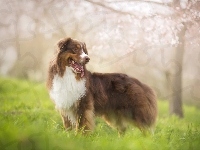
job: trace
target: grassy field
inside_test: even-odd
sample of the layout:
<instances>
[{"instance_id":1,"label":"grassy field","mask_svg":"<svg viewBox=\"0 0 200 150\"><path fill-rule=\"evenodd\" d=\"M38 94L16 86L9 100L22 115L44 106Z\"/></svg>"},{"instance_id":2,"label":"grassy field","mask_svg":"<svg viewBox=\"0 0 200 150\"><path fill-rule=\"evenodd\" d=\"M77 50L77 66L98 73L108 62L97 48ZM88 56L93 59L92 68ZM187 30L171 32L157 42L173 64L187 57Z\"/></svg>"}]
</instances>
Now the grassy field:
<instances>
[{"instance_id":1,"label":"grassy field","mask_svg":"<svg viewBox=\"0 0 200 150\"><path fill-rule=\"evenodd\" d=\"M49 97L44 85L27 81L21 80L0 78L0 150L129 150L200 150L200 110L194 107L184 106L185 118L183 119L179 119L175 117L168 117L168 106L166 101L159 101L159 117L154 135L145 136L137 129L129 129L124 136L118 137L117 131L109 127L98 117L96 121L96 128L93 134L87 136L75 135L74 131L65 132L62 125L61 118L54 108L54 106Z\"/></svg>"}]
</instances>

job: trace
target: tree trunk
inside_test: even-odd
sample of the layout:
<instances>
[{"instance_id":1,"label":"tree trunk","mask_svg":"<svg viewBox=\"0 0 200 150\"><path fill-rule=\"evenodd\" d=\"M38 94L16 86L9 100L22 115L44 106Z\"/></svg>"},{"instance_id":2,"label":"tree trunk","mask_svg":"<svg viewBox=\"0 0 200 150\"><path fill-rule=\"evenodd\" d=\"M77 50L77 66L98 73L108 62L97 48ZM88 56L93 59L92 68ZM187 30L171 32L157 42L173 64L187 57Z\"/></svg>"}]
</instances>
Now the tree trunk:
<instances>
[{"instance_id":1,"label":"tree trunk","mask_svg":"<svg viewBox=\"0 0 200 150\"><path fill-rule=\"evenodd\" d=\"M174 68L174 72L172 76L171 74L171 91L173 95L172 96L170 99L169 104L169 109L170 115L175 115L181 118L185 115L183 114L182 101L182 71L183 63L184 51L185 35L186 29L185 24L184 26L181 31L180 31L178 35L179 39L179 43L176 49L174 57L176 63L176 67Z\"/></svg>"}]
</instances>

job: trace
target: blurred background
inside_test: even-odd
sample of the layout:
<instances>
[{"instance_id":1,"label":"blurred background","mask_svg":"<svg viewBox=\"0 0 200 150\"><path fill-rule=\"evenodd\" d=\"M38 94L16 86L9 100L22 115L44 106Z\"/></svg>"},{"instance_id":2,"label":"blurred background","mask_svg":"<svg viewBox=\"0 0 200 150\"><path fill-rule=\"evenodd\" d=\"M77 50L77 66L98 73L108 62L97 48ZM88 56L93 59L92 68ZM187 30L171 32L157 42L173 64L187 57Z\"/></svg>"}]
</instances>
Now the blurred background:
<instances>
[{"instance_id":1,"label":"blurred background","mask_svg":"<svg viewBox=\"0 0 200 150\"><path fill-rule=\"evenodd\" d=\"M170 104L170 111L176 113L180 116L183 116L182 111L178 108L182 108L182 101L186 104L194 105L200 108L200 8L200 2L196 0L110 0L45 0L41 1L37 0L8 0L6 1L0 0L0 76L8 76L41 82L45 82L47 75L48 64L56 49L56 44L59 39L66 37L71 37L77 39L86 43L91 60L87 66L88 70L98 72L118 72L125 73L140 80L149 85L154 89L161 100L169 100Z\"/></svg>"}]
</instances>

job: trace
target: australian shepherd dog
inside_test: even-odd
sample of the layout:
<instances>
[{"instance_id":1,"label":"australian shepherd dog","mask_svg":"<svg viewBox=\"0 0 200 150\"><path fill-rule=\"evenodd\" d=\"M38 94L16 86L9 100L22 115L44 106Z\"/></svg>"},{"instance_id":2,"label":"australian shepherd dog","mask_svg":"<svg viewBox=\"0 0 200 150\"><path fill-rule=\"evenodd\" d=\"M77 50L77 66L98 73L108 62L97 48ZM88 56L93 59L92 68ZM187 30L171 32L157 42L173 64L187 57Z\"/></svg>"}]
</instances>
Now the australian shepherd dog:
<instances>
[{"instance_id":1,"label":"australian shepherd dog","mask_svg":"<svg viewBox=\"0 0 200 150\"><path fill-rule=\"evenodd\" d=\"M58 42L57 46L58 46L57 52L55 58L50 62L48 74L47 87L51 98L55 104L55 106L61 115L64 126L67 130L73 129L86 133L93 130L95 126L95 116L100 116L111 126L116 128L120 133L124 133L128 125L131 124L137 127L141 130L144 131L153 127L156 121L157 113L157 104L156 97L153 91L150 87L136 79L120 73L92 73L86 69L86 65L90 60L86 46L86 44L77 40L70 38L64 38Z\"/></svg>"}]
</instances>

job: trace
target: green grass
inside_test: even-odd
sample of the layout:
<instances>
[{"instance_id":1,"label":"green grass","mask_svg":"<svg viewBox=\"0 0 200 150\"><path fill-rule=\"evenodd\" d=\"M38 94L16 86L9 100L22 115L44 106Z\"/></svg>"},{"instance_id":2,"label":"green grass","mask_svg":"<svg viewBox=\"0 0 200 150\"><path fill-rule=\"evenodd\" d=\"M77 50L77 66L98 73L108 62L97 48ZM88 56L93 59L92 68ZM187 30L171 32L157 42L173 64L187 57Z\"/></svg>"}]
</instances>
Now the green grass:
<instances>
[{"instance_id":1,"label":"green grass","mask_svg":"<svg viewBox=\"0 0 200 150\"><path fill-rule=\"evenodd\" d=\"M23 80L10 79L0 78L0 150L116 150L172 150L200 150L200 110L194 107L184 106L185 118L183 119L179 119L175 117L168 117L168 106L166 101L159 101L159 116L154 135L145 136L137 129L129 129L124 136L118 137L117 131L107 126L101 119L97 118L95 131L91 135L85 136L75 134L74 131L66 132L64 131L60 117L49 97L44 85Z\"/></svg>"}]
</instances>

